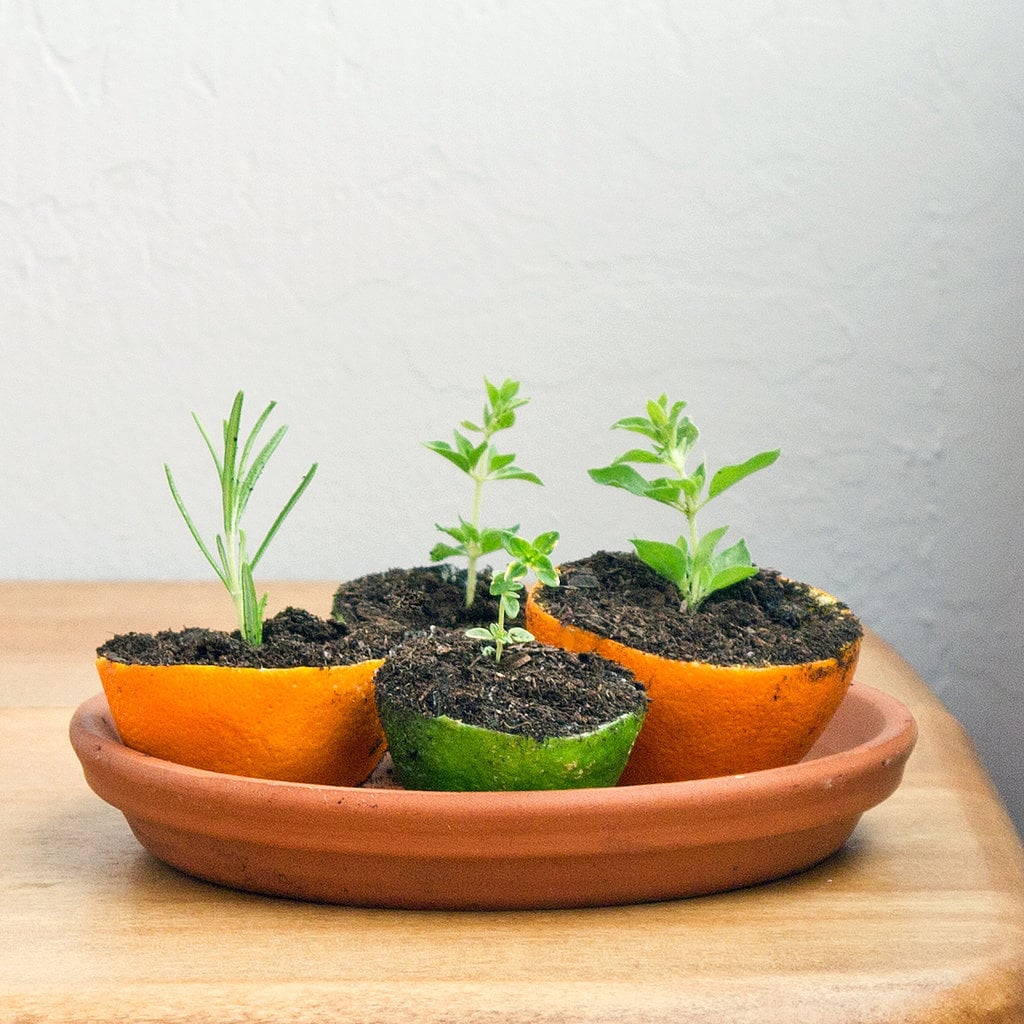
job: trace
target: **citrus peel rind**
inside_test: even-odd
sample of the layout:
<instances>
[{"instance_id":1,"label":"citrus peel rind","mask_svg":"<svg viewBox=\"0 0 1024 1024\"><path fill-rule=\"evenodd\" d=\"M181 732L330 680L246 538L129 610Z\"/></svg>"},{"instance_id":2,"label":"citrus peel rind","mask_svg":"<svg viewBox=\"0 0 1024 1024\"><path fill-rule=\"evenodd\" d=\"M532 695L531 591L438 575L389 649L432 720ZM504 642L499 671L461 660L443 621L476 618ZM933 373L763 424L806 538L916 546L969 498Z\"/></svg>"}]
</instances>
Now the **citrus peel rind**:
<instances>
[{"instance_id":1,"label":"citrus peel rind","mask_svg":"<svg viewBox=\"0 0 1024 1024\"><path fill-rule=\"evenodd\" d=\"M588 733L537 740L527 736L497 731L466 723L447 716L426 716L404 708L384 705L381 714L397 776L405 789L444 791L509 791L554 790L615 786L642 725L643 712L623 715Z\"/></svg>"},{"instance_id":2,"label":"citrus peel rind","mask_svg":"<svg viewBox=\"0 0 1024 1024\"><path fill-rule=\"evenodd\" d=\"M166 761L215 772L282 781L344 786L358 785L370 775L386 749L374 698L373 677L383 660L370 660L346 666L282 668L246 668L206 665L149 665L125 664L98 657L96 666L117 730L126 746Z\"/></svg>"},{"instance_id":3,"label":"citrus peel rind","mask_svg":"<svg viewBox=\"0 0 1024 1024\"><path fill-rule=\"evenodd\" d=\"M682 781L750 772L793 764L805 756L826 727L852 683L860 648L860 638L846 645L835 658L794 665L726 666L673 660L643 652L575 626L564 625L537 603L534 589L526 602L526 626L541 642L575 651L591 651L630 670L646 689L650 700L647 715L620 782L626 784Z\"/></svg>"}]
</instances>

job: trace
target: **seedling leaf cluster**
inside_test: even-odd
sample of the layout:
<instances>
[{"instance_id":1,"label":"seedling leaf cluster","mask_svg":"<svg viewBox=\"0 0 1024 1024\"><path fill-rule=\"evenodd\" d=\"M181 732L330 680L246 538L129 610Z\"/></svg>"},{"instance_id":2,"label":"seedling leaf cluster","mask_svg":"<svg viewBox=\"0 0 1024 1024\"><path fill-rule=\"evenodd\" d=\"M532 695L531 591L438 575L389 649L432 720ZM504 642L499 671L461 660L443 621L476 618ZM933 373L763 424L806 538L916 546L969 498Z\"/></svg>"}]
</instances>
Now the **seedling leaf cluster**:
<instances>
[{"instance_id":1,"label":"seedling leaf cluster","mask_svg":"<svg viewBox=\"0 0 1024 1024\"><path fill-rule=\"evenodd\" d=\"M633 544L640 559L678 588L681 609L697 609L708 596L757 573L743 538L719 552L717 548L729 527L719 526L699 536L696 523L697 515L709 502L750 475L773 464L780 454L778 449L758 453L741 463L724 466L708 478L707 461L703 460L690 472L686 462L700 435L696 427L683 412L687 403L679 401L670 404L665 394L647 402L646 415L625 417L611 426L644 436L652 443L646 448L630 448L606 467L589 470L590 477L599 484L615 487L669 506L684 515L688 530L673 543L633 538ZM647 478L633 466L656 467L653 478Z\"/></svg>"},{"instance_id":2,"label":"seedling leaf cluster","mask_svg":"<svg viewBox=\"0 0 1024 1024\"><path fill-rule=\"evenodd\" d=\"M480 436L478 440L472 440L458 429L454 431L454 444L444 441L423 442L426 447L440 455L469 477L472 482L471 512L468 520L460 516L458 526L436 526L455 543L438 542L430 552L430 559L436 562L451 557L464 557L468 561L465 600L466 607L471 607L475 598L477 567L480 558L502 549L504 535L517 533L518 525L501 528L481 526L481 507L484 484L501 480L520 480L541 485L540 477L515 465L515 454L500 453L491 439L498 433L510 429L516 423L516 410L526 404L528 400L518 397L519 382L508 378L498 387L485 378L487 397L480 425L466 419L460 425L463 430Z\"/></svg>"},{"instance_id":3,"label":"seedling leaf cluster","mask_svg":"<svg viewBox=\"0 0 1024 1024\"><path fill-rule=\"evenodd\" d=\"M485 641L484 656L493 656L496 663L500 662L504 649L510 645L532 642L535 638L529 631L521 627L505 625L508 621L516 618L519 614L524 581L530 571L535 574L539 582L546 586L558 586L559 578L550 558L559 538L557 531L542 533L532 542L506 531L502 536L502 545L511 558L504 570L493 577L490 586L490 595L498 597L498 616L496 621L485 627L476 627L466 631L468 637Z\"/></svg>"}]
</instances>

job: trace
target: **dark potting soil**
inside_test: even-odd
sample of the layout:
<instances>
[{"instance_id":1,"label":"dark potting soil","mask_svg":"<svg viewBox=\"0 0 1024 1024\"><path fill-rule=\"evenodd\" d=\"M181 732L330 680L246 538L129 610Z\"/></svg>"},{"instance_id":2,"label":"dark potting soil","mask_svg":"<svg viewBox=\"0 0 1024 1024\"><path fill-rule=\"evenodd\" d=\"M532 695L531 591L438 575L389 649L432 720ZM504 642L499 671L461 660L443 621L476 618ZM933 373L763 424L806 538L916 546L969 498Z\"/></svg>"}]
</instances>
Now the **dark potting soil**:
<instances>
[{"instance_id":1,"label":"dark potting soil","mask_svg":"<svg viewBox=\"0 0 1024 1024\"><path fill-rule=\"evenodd\" d=\"M390 636L369 626L353 632L339 622L322 619L305 610L289 607L264 622L262 645L254 648L245 642L237 630L231 633L189 626L179 631L167 630L153 634L131 633L117 635L97 649L97 654L110 660L131 664L164 665L192 664L271 668L304 666L321 667L351 664L384 656Z\"/></svg>"},{"instance_id":2,"label":"dark potting soil","mask_svg":"<svg viewBox=\"0 0 1024 1024\"><path fill-rule=\"evenodd\" d=\"M465 606L465 584L467 572L447 563L410 569L398 568L363 576L341 584L333 596L332 616L356 631L365 627L383 631L397 640L411 631L419 631L434 626L440 628L473 627L491 622L497 613L496 599L489 594L491 574L489 568L478 573L474 603L468 610Z\"/></svg>"},{"instance_id":3,"label":"dark potting soil","mask_svg":"<svg viewBox=\"0 0 1024 1024\"><path fill-rule=\"evenodd\" d=\"M843 603L820 603L807 585L787 580L775 571L761 568L755 576L711 595L696 611L681 609L677 589L630 552L599 552L586 558L559 566L560 586L538 592L541 606L562 622L605 636L631 647L671 659L700 661L715 664L792 664L835 657L843 646L862 635L862 625Z\"/></svg>"},{"instance_id":4,"label":"dark potting soil","mask_svg":"<svg viewBox=\"0 0 1024 1024\"><path fill-rule=\"evenodd\" d=\"M489 623L497 612L489 592L491 571L478 572L477 597L471 609L465 609L465 571L446 564L411 569L392 569L343 583L333 597L331 618L326 620L302 609L288 608L264 622L263 644L254 648L243 641L238 630L230 633L198 627L162 631L154 634L131 633L115 636L96 651L100 656L127 663L154 664L196 664L267 668L340 665L384 657L403 637L433 625L464 628Z\"/></svg>"},{"instance_id":5,"label":"dark potting soil","mask_svg":"<svg viewBox=\"0 0 1024 1024\"><path fill-rule=\"evenodd\" d=\"M506 648L499 664L484 654L480 641L468 639L459 630L435 630L414 635L393 650L374 678L378 698L435 717L444 715L473 725L542 739L588 732L607 722L646 706L646 693L630 673L594 655L576 655L535 643Z\"/></svg>"}]
</instances>

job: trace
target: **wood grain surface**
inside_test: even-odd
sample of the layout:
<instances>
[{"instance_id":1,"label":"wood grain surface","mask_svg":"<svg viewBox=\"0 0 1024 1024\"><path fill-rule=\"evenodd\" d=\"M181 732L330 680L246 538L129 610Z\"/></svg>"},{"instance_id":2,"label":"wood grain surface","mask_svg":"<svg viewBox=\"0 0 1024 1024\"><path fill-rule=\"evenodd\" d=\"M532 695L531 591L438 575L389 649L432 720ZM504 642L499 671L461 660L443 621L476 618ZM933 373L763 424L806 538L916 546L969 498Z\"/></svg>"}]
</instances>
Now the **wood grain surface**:
<instances>
[{"instance_id":1,"label":"wood grain surface","mask_svg":"<svg viewBox=\"0 0 1024 1024\"><path fill-rule=\"evenodd\" d=\"M962 729L894 651L874 635L868 635L857 678L904 700L918 719L920 738L898 793L863 817L852 839L836 856L804 874L747 890L687 901L571 912L481 913L396 912L313 905L239 893L190 879L153 860L135 841L120 814L89 791L66 737L72 708L99 689L92 662L95 646L114 633L202 624L230 627L232 611L223 590L208 584L0 584L0 1020L13 1022L242 1021L438 1022L673 1021L732 1024L1024 1022L1024 852ZM273 610L292 603L327 614L331 584L269 584Z\"/></svg>"}]
</instances>

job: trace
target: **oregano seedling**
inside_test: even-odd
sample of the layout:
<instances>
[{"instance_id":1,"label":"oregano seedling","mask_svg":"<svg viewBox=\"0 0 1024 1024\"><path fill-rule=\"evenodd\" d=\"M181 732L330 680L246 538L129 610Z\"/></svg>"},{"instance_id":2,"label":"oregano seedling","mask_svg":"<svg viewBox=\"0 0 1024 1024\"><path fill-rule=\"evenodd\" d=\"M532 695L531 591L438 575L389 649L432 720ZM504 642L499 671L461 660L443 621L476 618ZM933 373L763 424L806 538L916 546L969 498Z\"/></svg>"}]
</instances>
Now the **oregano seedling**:
<instances>
[{"instance_id":1,"label":"oregano seedling","mask_svg":"<svg viewBox=\"0 0 1024 1024\"><path fill-rule=\"evenodd\" d=\"M515 454L500 454L491 439L498 433L511 428L516 422L516 410L527 403L528 399L518 397L520 383L508 378L498 387L485 378L487 398L480 425L467 420L460 424L463 430L480 435L480 440L474 441L458 430L454 430L454 445L444 441L423 442L427 448L439 454L469 477L473 487L469 520L459 516L459 525L446 527L437 524L437 528L456 543L438 542L430 552L430 559L436 562L451 557L465 557L468 561L465 594L465 606L472 606L475 596L478 559L503 548L503 534L518 532L518 526L499 528L481 526L481 502L484 484L499 480L522 480L537 484L543 483L537 476L515 465Z\"/></svg>"},{"instance_id":2,"label":"oregano seedling","mask_svg":"<svg viewBox=\"0 0 1024 1024\"><path fill-rule=\"evenodd\" d=\"M166 477L174 500L194 540L231 596L242 637L253 647L262 644L263 618L268 595L257 598L253 576L254 569L281 525L311 481L318 467L316 463L312 465L275 520L253 556L249 555L246 535L241 522L250 497L265 467L286 433L287 427L281 426L250 462L258 434L277 403L271 402L260 415L239 452L239 437L244 395L240 390L234 400L228 419L223 422L223 451L219 455L196 413L191 414L214 461L221 486L223 533L216 536L216 559L202 538L179 493L169 466L164 464Z\"/></svg>"},{"instance_id":3,"label":"oregano seedling","mask_svg":"<svg viewBox=\"0 0 1024 1024\"><path fill-rule=\"evenodd\" d=\"M505 646L531 642L535 639L532 633L522 627L506 625L519 614L524 580L531 570L544 586L558 586L559 578L550 558L559 538L558 532L550 531L540 535L532 542L515 534L504 532L501 536L502 545L511 558L503 571L493 576L490 587L490 595L498 597L498 619L486 627L476 627L466 631L466 636L486 641L484 656L493 656L496 663L500 662Z\"/></svg>"},{"instance_id":4,"label":"oregano seedling","mask_svg":"<svg viewBox=\"0 0 1024 1024\"><path fill-rule=\"evenodd\" d=\"M716 549L729 528L723 525L698 536L696 515L712 500L746 477L773 464L780 455L779 449L762 452L739 464L723 466L709 480L706 459L691 472L685 463L699 436L697 428L683 412L687 403L679 400L670 406L664 393L656 400L647 401L646 416L625 417L612 425L612 429L622 429L646 436L652 443L650 448L633 448L620 455L607 467L589 470L589 474L596 483L618 487L677 509L686 519L688 531L673 543L632 538L638 558L678 588L681 609L697 609L709 595L757 573L744 539L716 553ZM663 473L649 480L629 464L655 467Z\"/></svg>"}]
</instances>

